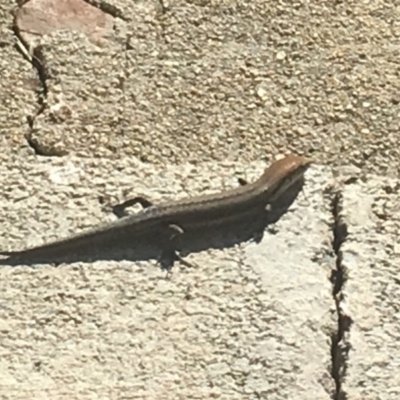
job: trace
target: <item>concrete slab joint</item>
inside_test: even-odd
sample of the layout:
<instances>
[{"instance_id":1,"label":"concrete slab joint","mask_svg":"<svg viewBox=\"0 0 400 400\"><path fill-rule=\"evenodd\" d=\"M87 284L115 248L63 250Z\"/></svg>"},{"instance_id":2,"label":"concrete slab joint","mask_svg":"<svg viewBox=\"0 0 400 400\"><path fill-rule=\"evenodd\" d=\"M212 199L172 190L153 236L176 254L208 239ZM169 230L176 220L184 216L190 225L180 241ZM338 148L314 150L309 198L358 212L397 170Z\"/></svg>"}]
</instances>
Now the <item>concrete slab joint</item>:
<instances>
[{"instance_id":1,"label":"concrete slab joint","mask_svg":"<svg viewBox=\"0 0 400 400\"><path fill-rule=\"evenodd\" d=\"M195 268L177 263L169 280L151 257L135 258L130 237L127 254L88 261L80 258L57 265L0 265L0 399L47 398L223 399L400 400L399 228L400 224L398 120L400 109L398 69L398 5L393 2L336 2L157 0L30 0L0 3L0 142L4 151L0 153L0 251L20 249L65 237L114 218L105 205L141 194L155 202L236 186L238 176L250 180L259 175L272 155L288 153L311 155L315 163L306 174L306 185L285 213L266 228L260 244L249 240L246 229L238 230L247 239L229 243L207 237L220 245L196 248L185 257Z\"/></svg>"},{"instance_id":2,"label":"concrete slab joint","mask_svg":"<svg viewBox=\"0 0 400 400\"><path fill-rule=\"evenodd\" d=\"M199 268L176 267L170 280L165 280L158 269L146 262L106 261L34 268L18 267L0 269L3 299L8 305L3 321L10 347L17 340L28 340L26 328L11 333L9 327L14 323L29 324L27 319L44 320L31 326L38 333L43 329L48 333L63 325L65 343L56 345L75 360L77 349L87 355L100 350L89 350L93 339L101 348L102 354L119 374L129 375L146 394L150 387L161 389L169 379L166 371L173 369L175 376L182 376L181 362L191 377L179 382L171 393L229 393L229 385L235 385L240 397L256 394L262 398L291 398L301 392L301 398L346 399L352 393L361 393L363 388L348 381L358 376L360 364L355 362L360 356L354 342L360 344L359 332L366 320L355 297L353 275L361 270L357 250L359 229L371 229L376 214L382 216L382 210L393 205L391 199L398 187L392 182L371 190L369 181L352 180L346 184L333 179L329 168L314 165L307 173L305 187L289 210L273 225L268 228L261 243L246 243L230 248L201 251L187 256L188 262L194 262ZM161 170L127 159L122 169L119 161L87 160L69 157L46 160L27 159L24 167L4 163L2 193L4 212L1 224L5 232L0 247L14 247L23 242L31 245L58 230L61 237L77 231L79 222L91 225L104 218L98 206L98 189L102 188L103 193L132 193L132 186L151 197L156 196L157 188L170 188L169 198L182 191L181 181L189 193L218 190L219 185L233 184L232 171L241 171L241 164L167 167ZM41 349L19 355L29 364L29 359L46 360L47 387L54 392L66 359L60 364L48 358L55 345L45 337ZM105 385L111 390L122 391L100 367L106 383L97 385L90 374L78 385L103 392ZM139 358L156 374L143 376L132 361ZM251 180L263 166L259 163L242 174ZM213 388L195 385L194 380L206 378L214 382ZM111 355L117 353L125 365L123 374ZM198 370L187 363L191 356L204 366ZM149 354L158 354L158 366L151 364ZM74 351L64 346L75 336ZM18 376L26 378L29 368L18 371ZM25 295L19 301L15 300L15 290ZM11 181L19 175L19 191ZM43 373L38 369L35 379L44 379ZM235 374L226 381L223 371ZM358 200L359 191L370 194ZM273 377L285 371L278 383ZM77 361L76 372L85 366ZM39 186L42 201L36 201ZM375 306L373 322L380 311ZM20 316L19 306L29 317ZM147 342L153 350L141 347ZM69 317L59 319L65 311ZM48 181L45 188L39 183Z\"/></svg>"}]
</instances>

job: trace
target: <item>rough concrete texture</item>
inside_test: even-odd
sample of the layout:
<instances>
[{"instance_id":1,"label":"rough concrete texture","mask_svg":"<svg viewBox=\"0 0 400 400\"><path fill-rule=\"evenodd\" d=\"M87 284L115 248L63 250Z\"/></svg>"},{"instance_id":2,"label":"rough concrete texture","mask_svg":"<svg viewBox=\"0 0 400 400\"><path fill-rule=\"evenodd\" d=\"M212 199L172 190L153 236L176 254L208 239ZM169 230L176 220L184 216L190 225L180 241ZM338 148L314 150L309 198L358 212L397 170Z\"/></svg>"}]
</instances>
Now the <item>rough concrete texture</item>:
<instances>
[{"instance_id":1,"label":"rough concrete texture","mask_svg":"<svg viewBox=\"0 0 400 400\"><path fill-rule=\"evenodd\" d=\"M348 398L375 400L400 398L400 388L398 374L400 365L399 358L399 279L399 250L398 242L400 210L399 205L399 181L368 176L366 182L359 181L346 186L338 204L338 218L340 229L340 249L338 269L343 277L342 286L337 298L340 309L340 333L344 358L343 391L348 394Z\"/></svg>"},{"instance_id":2,"label":"rough concrete texture","mask_svg":"<svg viewBox=\"0 0 400 400\"><path fill-rule=\"evenodd\" d=\"M243 243L233 248L191 254L187 258L197 268L175 268L170 281L153 262L110 262L30 267L4 267L0 270L2 337L1 386L9 398L24 398L30 391L40 399L42 395L87 398L96 395L105 399L113 393L119 398L167 399L178 398L304 398L331 399L336 389L331 372L331 339L337 328L330 276L335 265L330 243L332 239L332 216L320 191L326 184L327 172L315 166L307 176L310 181L303 193L260 244ZM234 185L233 171L249 179L262 172L263 164L249 165L245 171L241 164L218 165L211 163L200 166L182 165L161 170L127 159L118 162L72 158L37 160L32 156L25 162L1 164L2 229L1 248L18 248L22 243L30 245L68 235L107 218L98 201L98 196L136 191L154 199L204 191L213 191ZM300 234L307 229L307 237Z\"/></svg>"},{"instance_id":3,"label":"rough concrete texture","mask_svg":"<svg viewBox=\"0 0 400 400\"><path fill-rule=\"evenodd\" d=\"M169 281L154 262L108 261L0 269L0 397L7 399L131 399L329 399L340 400L399 399L398 267L398 175L400 155L399 136L399 9L396 2L358 1L136 1L31 0L18 2L0 2L0 193L0 249L16 249L62 237L111 218L98 199L115 202L139 192L156 201L236 185L234 175L255 178L266 161L283 152L310 155L316 163L308 173L305 191L259 245L245 242L232 248L202 251L187 256L198 267L190 269L177 265ZM345 166L332 179L331 166Z\"/></svg>"},{"instance_id":4,"label":"rough concrete texture","mask_svg":"<svg viewBox=\"0 0 400 400\"><path fill-rule=\"evenodd\" d=\"M85 4L83 0L56 2L52 0L31 0L22 5L14 28L34 56L39 73L34 87L26 84L22 68L12 61L18 55L12 44L4 47L2 61L25 88L24 97L36 97L36 109L30 115L29 143L39 153L50 155L70 153L108 157L136 156L144 161L157 163L231 159L255 160L273 154L289 151L311 155L318 161L336 163L350 162L362 167L395 173L397 169L389 162L400 158L397 142L399 102L397 6L392 2L379 1L363 2L320 1L316 2L271 1L234 2L176 1L93 1L108 18L101 19L98 12L87 18L87 26L80 26L78 17L72 22L65 17L65 9L60 11L59 30L53 25L57 18L48 16L49 30L40 26L34 31L31 20L42 6L45 16L54 11L54 4ZM6 144L27 143L19 132L11 133L4 127ZM15 81L5 82L5 93L14 93ZM13 23L8 13L4 12L4 27L10 29ZM35 102L27 100L23 111L28 115ZM100 42L92 38L96 31L102 38ZM46 32L39 37L31 32Z\"/></svg>"}]
</instances>

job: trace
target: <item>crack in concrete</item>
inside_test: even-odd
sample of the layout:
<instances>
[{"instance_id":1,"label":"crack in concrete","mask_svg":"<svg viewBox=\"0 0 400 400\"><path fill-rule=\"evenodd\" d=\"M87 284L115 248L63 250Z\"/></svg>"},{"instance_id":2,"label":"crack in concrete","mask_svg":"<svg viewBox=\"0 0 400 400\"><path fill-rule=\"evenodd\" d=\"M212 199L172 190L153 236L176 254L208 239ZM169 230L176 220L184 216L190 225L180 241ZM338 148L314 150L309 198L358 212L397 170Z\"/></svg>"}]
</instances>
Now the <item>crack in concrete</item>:
<instances>
[{"instance_id":1,"label":"crack in concrete","mask_svg":"<svg viewBox=\"0 0 400 400\"><path fill-rule=\"evenodd\" d=\"M36 155L51 157L64 155L65 153L54 148L44 146L34 137L35 129L35 122L36 118L45 112L48 107L47 101L49 89L47 82L52 77L46 66L45 59L42 46L38 45L33 48L26 41L20 31L17 21L17 11L14 17L12 29L17 40L17 48L27 61L31 63L33 67L37 72L39 84L40 88L36 91L36 95L38 107L36 111L31 115L27 115L27 122L29 127L29 131L25 136L27 143L34 151ZM114 18L119 18L125 21L129 21L124 16L121 10L117 7L105 1L89 0L82 0L86 3L100 10L104 13L110 15ZM165 15L168 9L163 0L156 0L160 7L160 12L161 17ZM161 32L164 42L167 42L164 35L165 27L163 24L162 18L160 18ZM125 55L130 48L129 41L129 36L127 36L126 41ZM19 3L19 8L28 1L26 0ZM129 77L125 76L123 80L124 81ZM121 82L121 87L125 83ZM120 131L123 131L123 126Z\"/></svg>"},{"instance_id":2,"label":"crack in concrete","mask_svg":"<svg viewBox=\"0 0 400 400\"><path fill-rule=\"evenodd\" d=\"M37 117L44 113L48 107L47 100L49 90L46 82L51 78L51 74L46 66L44 60L43 47L39 45L32 47L24 38L19 28L17 21L17 12L15 12L12 29L17 41L17 48L27 61L31 63L33 67L37 72L40 89L36 91L36 95L38 107L35 113L27 116L27 122L29 127L29 131L25 136L28 145L34 150L35 154L48 157L59 156L66 154L64 151L60 151L52 147L43 146L38 140L34 138L35 126L35 121ZM88 1L84 0L84 2L97 8L106 14L108 14L115 18L117 17L126 21L121 10L115 6L103 1ZM21 0L18 5L19 9L29 0Z\"/></svg>"},{"instance_id":3,"label":"crack in concrete","mask_svg":"<svg viewBox=\"0 0 400 400\"><path fill-rule=\"evenodd\" d=\"M96 0L82 0L86 3L98 9L104 13L109 15L115 18L118 18L124 21L128 21L128 18L125 17L123 12L120 8L113 4L106 1Z\"/></svg>"},{"instance_id":4,"label":"crack in concrete","mask_svg":"<svg viewBox=\"0 0 400 400\"><path fill-rule=\"evenodd\" d=\"M336 305L337 321L337 331L331 335L331 351L332 367L331 374L335 382L336 387L333 400L347 400L347 395L341 386L346 375L348 358L350 347L349 343L347 343L345 335L350 330L352 319L347 315L343 309L343 295L342 291L347 279L346 272L342 264L342 257L341 246L345 241L348 235L347 226L341 215L342 207L342 201L343 197L341 192L335 192L332 204L332 212L334 219L333 229L334 239L332 244L334 252L336 256L336 269L332 271L331 280L333 288L332 293Z\"/></svg>"},{"instance_id":5,"label":"crack in concrete","mask_svg":"<svg viewBox=\"0 0 400 400\"><path fill-rule=\"evenodd\" d=\"M32 139L32 134L34 130L35 119L45 111L48 102L46 101L48 93L47 79L49 79L49 75L48 72L44 66L42 60L42 52L40 46L37 47L31 50L21 34L16 21L15 17L12 28L17 40L17 47L20 52L32 65L37 72L40 89L36 90L36 95L38 107L37 111L32 115L27 115L27 121L29 128L29 132L25 135L28 145L34 150L36 155L49 155L43 153L40 149L35 140Z\"/></svg>"}]
</instances>

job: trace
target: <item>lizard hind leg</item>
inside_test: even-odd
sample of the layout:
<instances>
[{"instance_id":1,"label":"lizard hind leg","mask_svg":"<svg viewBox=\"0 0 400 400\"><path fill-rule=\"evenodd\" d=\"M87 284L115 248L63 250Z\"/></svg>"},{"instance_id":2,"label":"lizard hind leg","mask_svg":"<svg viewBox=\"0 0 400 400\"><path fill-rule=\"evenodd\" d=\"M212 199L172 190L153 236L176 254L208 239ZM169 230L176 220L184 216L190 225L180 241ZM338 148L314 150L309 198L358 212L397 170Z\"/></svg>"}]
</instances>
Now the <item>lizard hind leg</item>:
<instances>
[{"instance_id":1,"label":"lizard hind leg","mask_svg":"<svg viewBox=\"0 0 400 400\"><path fill-rule=\"evenodd\" d=\"M164 237L162 245L162 252L159 261L161 265L162 269L166 269L169 275L175 261L178 261L187 267L195 267L187 261L182 257L177 249L177 241L182 234L184 234L184 230L179 226L174 224L169 224L166 230L166 234Z\"/></svg>"}]
</instances>

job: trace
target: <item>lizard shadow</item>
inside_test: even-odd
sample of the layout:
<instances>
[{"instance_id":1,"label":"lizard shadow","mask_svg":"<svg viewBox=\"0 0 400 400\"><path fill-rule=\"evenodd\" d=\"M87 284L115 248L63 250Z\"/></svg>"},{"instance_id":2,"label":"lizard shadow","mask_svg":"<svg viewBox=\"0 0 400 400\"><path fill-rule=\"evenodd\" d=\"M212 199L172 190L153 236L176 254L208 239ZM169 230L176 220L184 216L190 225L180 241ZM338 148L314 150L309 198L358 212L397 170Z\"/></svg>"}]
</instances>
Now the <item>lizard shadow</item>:
<instances>
[{"instance_id":1,"label":"lizard shadow","mask_svg":"<svg viewBox=\"0 0 400 400\"><path fill-rule=\"evenodd\" d=\"M252 214L248 214L241 218L236 219L234 223L228 223L210 228L205 227L192 232L187 232L179 238L177 247L182 256L192 253L203 251L209 249L224 249L232 247L244 242L251 241L258 243L262 240L265 230L269 228L281 218L286 213L297 197L303 186L305 180L300 180L274 202L270 204L270 211L256 212Z\"/></svg>"},{"instance_id":2,"label":"lizard shadow","mask_svg":"<svg viewBox=\"0 0 400 400\"><path fill-rule=\"evenodd\" d=\"M186 231L174 240L172 252L165 252L165 234L157 230L148 235L138 238L133 238L125 234L114 237L112 247L106 238L100 239L90 246L76 246L72 252L64 254L33 257L27 257L22 261L20 257L11 255L6 259L0 259L0 265L16 266L21 265L54 264L59 265L64 263L106 261L147 261L153 259L158 260L162 268L170 268L176 259L176 251L182 256L210 249L222 249L229 248L250 240L257 242L261 241L265 229L270 225L278 221L296 199L305 181L301 179L288 190L271 205L269 211L255 212L240 219L235 219L234 223L225 223L218 226L204 227L191 231Z\"/></svg>"}]
</instances>

